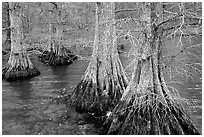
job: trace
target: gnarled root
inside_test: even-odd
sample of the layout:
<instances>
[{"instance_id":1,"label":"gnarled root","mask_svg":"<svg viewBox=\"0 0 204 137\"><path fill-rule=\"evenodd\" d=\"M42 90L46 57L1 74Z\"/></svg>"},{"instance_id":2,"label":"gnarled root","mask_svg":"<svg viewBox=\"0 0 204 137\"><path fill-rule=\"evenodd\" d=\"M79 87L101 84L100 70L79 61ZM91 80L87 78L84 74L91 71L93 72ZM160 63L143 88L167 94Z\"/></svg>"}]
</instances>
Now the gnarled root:
<instances>
[{"instance_id":1,"label":"gnarled root","mask_svg":"<svg viewBox=\"0 0 204 137\"><path fill-rule=\"evenodd\" d=\"M121 97L121 92L119 89L115 88L115 91L110 91L112 86L115 86L116 88L116 85L112 85L111 86L112 82L108 82L110 83L109 88L110 86L109 93L105 94L100 88L98 88L97 84L93 83L93 81L92 80L86 81L82 80L75 89L71 97L71 103L75 108L77 111L84 112L94 113L94 115L104 115L109 109L113 108Z\"/></svg>"},{"instance_id":2,"label":"gnarled root","mask_svg":"<svg viewBox=\"0 0 204 137\"><path fill-rule=\"evenodd\" d=\"M6 66L3 68L2 73L2 77L4 80L11 81L27 78L34 77L34 76L38 76L40 73L40 71L36 68L35 68L30 60L26 54L22 53L12 53L12 54Z\"/></svg>"},{"instance_id":3,"label":"gnarled root","mask_svg":"<svg viewBox=\"0 0 204 137\"><path fill-rule=\"evenodd\" d=\"M108 62L101 62L107 64L105 65L101 64L101 63L98 59L99 58L93 58L90 62L84 75L81 81L75 89L72 95L71 96L71 104L79 111L83 111L91 113L94 113L94 115L101 116L106 114L106 112L112 110L118 102L121 97L124 90L127 86L128 81L126 77L126 75L119 60L116 61L112 60L112 64L107 66ZM109 69L108 66L110 67Z\"/></svg>"},{"instance_id":4,"label":"gnarled root","mask_svg":"<svg viewBox=\"0 0 204 137\"><path fill-rule=\"evenodd\" d=\"M132 135L130 134L143 135L157 135L155 134L164 135L190 135L199 134L198 130L196 128L188 116L180 106L172 100L168 99L160 98L154 95L148 96L150 95L139 98L138 98L129 102L128 104L125 102L120 102L115 108L112 113L106 120L103 126L107 134L125 134ZM167 104L164 102L168 102Z\"/></svg>"},{"instance_id":5,"label":"gnarled root","mask_svg":"<svg viewBox=\"0 0 204 137\"><path fill-rule=\"evenodd\" d=\"M98 101L100 100L100 96L101 92L98 88L97 90L97 85L92 82L92 80L88 81L84 81L82 80L75 89L74 92L71 97L71 103L75 108L78 111L84 112L88 112L92 113L95 112L99 112L102 108L103 106L99 104L103 102Z\"/></svg>"}]
</instances>

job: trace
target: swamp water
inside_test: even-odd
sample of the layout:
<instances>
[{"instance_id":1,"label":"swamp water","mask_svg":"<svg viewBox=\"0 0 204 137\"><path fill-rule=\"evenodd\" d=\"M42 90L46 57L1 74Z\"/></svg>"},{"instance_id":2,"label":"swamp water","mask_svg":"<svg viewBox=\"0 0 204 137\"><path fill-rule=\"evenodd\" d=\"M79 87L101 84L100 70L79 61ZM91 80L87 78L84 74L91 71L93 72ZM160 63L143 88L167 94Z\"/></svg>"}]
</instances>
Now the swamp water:
<instances>
[{"instance_id":1,"label":"swamp water","mask_svg":"<svg viewBox=\"0 0 204 137\"><path fill-rule=\"evenodd\" d=\"M34 78L11 82L2 81L2 135L10 134L9 135L13 134L17 135L24 134L36 135L37 134L67 135L92 134L99 134L98 131L92 124L84 122L84 118L85 116L74 111L74 109L62 103L53 101L61 96L59 90L63 91L63 89L70 91L78 84L86 69L88 62L86 61L77 60L72 64L68 66L64 66L54 67L48 66L38 61L36 55L32 55L31 59L33 63L41 72L39 76ZM181 95L187 98L194 99L198 99L200 103L192 110L191 117L201 134L202 130L202 85L201 81L196 83L186 83L181 89ZM8 54L7 56L3 56L2 67L4 67L8 60Z\"/></svg>"}]
</instances>

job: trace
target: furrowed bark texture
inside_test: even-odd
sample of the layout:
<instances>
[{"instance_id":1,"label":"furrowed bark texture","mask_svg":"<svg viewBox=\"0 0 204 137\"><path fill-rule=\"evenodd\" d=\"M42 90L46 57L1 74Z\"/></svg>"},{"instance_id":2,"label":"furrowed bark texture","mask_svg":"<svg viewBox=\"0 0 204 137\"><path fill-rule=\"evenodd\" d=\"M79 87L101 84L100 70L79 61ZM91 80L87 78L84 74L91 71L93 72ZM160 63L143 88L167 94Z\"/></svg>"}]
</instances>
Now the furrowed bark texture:
<instances>
[{"instance_id":1,"label":"furrowed bark texture","mask_svg":"<svg viewBox=\"0 0 204 137\"><path fill-rule=\"evenodd\" d=\"M77 59L77 56L76 56L70 51L66 48L64 46L62 38L63 28L61 18L61 14L60 7L58 7L57 10L57 20L58 20L55 37L54 39L51 38L52 34L52 25L50 21L49 26L49 31L48 44L47 48L39 57L40 60L48 65L56 66L57 65L64 65L73 63L73 61Z\"/></svg>"},{"instance_id":2,"label":"furrowed bark texture","mask_svg":"<svg viewBox=\"0 0 204 137\"><path fill-rule=\"evenodd\" d=\"M24 39L23 32L22 13L23 8L23 4L18 3L14 2L16 3L9 3L10 11L10 18L12 31L11 32L11 51L9 60L5 67L3 68L2 73L2 78L6 80L16 80L25 78L32 77L36 76L40 74L40 71L36 68L35 68L30 60L28 55L26 52L26 48L23 44L23 37Z\"/></svg>"},{"instance_id":3,"label":"furrowed bark texture","mask_svg":"<svg viewBox=\"0 0 204 137\"><path fill-rule=\"evenodd\" d=\"M77 110L82 111L86 111L97 114L101 114L104 113L110 109L113 108L120 98L123 92L127 85L127 79L126 75L124 71L118 55L116 43L116 30L114 25L115 23L115 17L114 13L115 7L114 3L97 3L96 10L96 18L95 33L94 48L92 56L92 59L89 64L86 71L84 76L83 76L81 81L75 89L71 97L72 104L74 105Z\"/></svg>"},{"instance_id":4,"label":"furrowed bark texture","mask_svg":"<svg viewBox=\"0 0 204 137\"><path fill-rule=\"evenodd\" d=\"M158 5L154 3L146 3L144 6L144 12L143 19L146 23L144 28L145 32L144 37L140 36L140 45L137 45L139 49L137 52L137 57L134 70L133 77L130 83L123 94L121 99L110 115L108 117L104 123L104 129L107 134L126 134L149 135L180 135L199 134L199 133L182 106L176 100L172 98L171 94L166 85L162 72L160 68L160 57L162 42L162 30L155 27L153 22L156 17L155 9Z\"/></svg>"}]
</instances>

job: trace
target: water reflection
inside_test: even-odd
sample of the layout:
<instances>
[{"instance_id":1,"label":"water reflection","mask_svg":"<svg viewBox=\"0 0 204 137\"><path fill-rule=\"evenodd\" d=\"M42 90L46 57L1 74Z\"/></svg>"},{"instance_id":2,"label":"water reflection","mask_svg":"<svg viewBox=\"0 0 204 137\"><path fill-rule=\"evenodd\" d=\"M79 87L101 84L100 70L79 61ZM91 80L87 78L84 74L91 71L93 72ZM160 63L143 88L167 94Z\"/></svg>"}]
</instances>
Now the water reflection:
<instances>
[{"instance_id":1,"label":"water reflection","mask_svg":"<svg viewBox=\"0 0 204 137\"><path fill-rule=\"evenodd\" d=\"M12 82L7 86L10 86L12 91L17 93L17 97L18 97L20 101L22 101L26 103L28 103L32 97L32 95L31 95L33 90L32 86L31 82L30 84L31 79L26 79L26 80L14 82Z\"/></svg>"},{"instance_id":2,"label":"water reflection","mask_svg":"<svg viewBox=\"0 0 204 137\"><path fill-rule=\"evenodd\" d=\"M68 73L68 68L69 70L68 66L54 66L56 67L51 67L52 73L53 77L54 76L51 82L52 83L51 87L54 89L60 89L68 87L66 86L69 85L69 80L67 78L68 75L71 75L69 74Z\"/></svg>"}]
</instances>

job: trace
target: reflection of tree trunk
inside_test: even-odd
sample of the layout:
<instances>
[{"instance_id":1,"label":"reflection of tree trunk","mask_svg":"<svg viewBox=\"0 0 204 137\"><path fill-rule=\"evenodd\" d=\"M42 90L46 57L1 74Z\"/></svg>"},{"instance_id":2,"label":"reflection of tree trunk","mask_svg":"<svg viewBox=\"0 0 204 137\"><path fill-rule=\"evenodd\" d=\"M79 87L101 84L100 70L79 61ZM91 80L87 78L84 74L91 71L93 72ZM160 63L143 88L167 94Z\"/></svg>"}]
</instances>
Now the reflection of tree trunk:
<instances>
[{"instance_id":1,"label":"reflection of tree trunk","mask_svg":"<svg viewBox=\"0 0 204 137\"><path fill-rule=\"evenodd\" d=\"M22 10L22 4L18 3L9 3L10 11L11 29L12 27L11 38L11 52L9 60L6 66L3 70L2 74L4 79L7 80L13 80L36 76L40 74L40 73L33 65L28 56L26 52L26 47L24 47L23 42L23 37Z\"/></svg>"},{"instance_id":2,"label":"reflection of tree trunk","mask_svg":"<svg viewBox=\"0 0 204 137\"><path fill-rule=\"evenodd\" d=\"M118 101L121 96L122 92L126 87L127 83L127 79L119 58L117 50L116 41L116 30L114 25L115 21L114 14L115 7L114 3L97 3L96 14L95 38L94 43L94 48L92 56L92 60L91 60L83 77L81 81L75 89L73 94L71 98L73 104L77 110L91 112L99 114L102 112L106 111L114 106Z\"/></svg>"},{"instance_id":3,"label":"reflection of tree trunk","mask_svg":"<svg viewBox=\"0 0 204 137\"><path fill-rule=\"evenodd\" d=\"M182 106L178 100L174 99L171 94L166 85L160 66L160 56L162 41L161 42L163 33L161 29L157 29L153 26L150 25L155 17L154 16L154 8L156 4L150 4L151 10L147 8L144 12L144 16L146 20L145 31L144 37L140 37L141 46L137 53L138 54L134 68L133 78L123 94L121 99L110 115L107 119L104 126L107 130L108 134L140 134L144 135L157 134L165 134L169 135L174 134L199 134L199 133Z\"/></svg>"},{"instance_id":4,"label":"reflection of tree trunk","mask_svg":"<svg viewBox=\"0 0 204 137\"><path fill-rule=\"evenodd\" d=\"M49 31L48 44L47 49L42 53L44 54L40 55L40 60L48 64L49 65L58 65L71 64L77 57L70 51L66 48L64 47L63 38L62 40L63 32L63 27L61 21L61 9L59 6L57 9L57 21L58 21L56 29L55 38L52 38L52 33L53 28L50 20L49 25Z\"/></svg>"}]
</instances>

